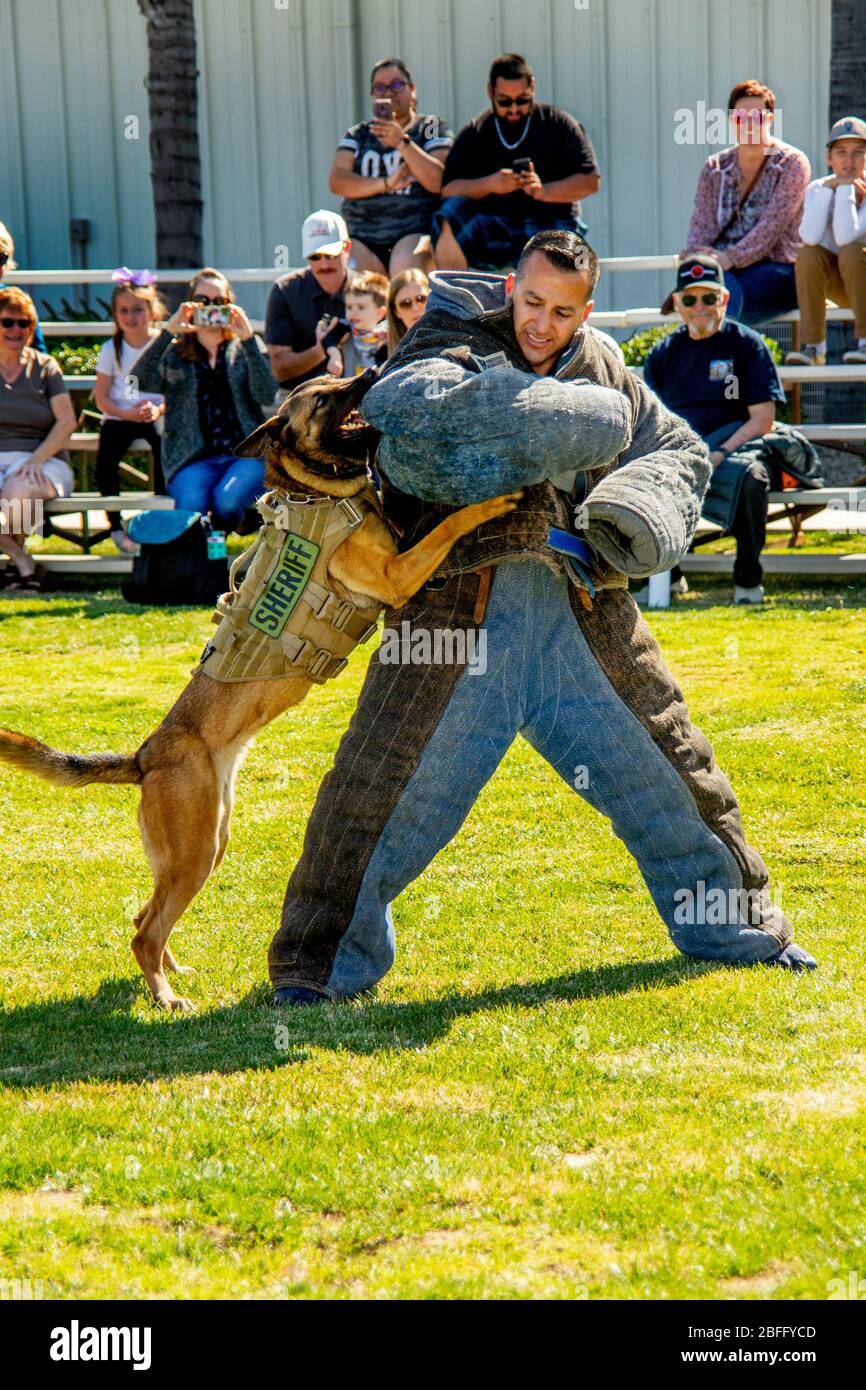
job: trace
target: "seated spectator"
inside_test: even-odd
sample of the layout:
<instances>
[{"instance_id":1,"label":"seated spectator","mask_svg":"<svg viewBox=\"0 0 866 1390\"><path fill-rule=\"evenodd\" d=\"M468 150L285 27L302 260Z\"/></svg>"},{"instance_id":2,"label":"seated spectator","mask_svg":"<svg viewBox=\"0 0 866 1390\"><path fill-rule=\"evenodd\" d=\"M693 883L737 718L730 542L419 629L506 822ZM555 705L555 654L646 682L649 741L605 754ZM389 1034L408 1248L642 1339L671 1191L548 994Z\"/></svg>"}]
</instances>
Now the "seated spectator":
<instances>
[{"instance_id":1,"label":"seated spectator","mask_svg":"<svg viewBox=\"0 0 866 1390\"><path fill-rule=\"evenodd\" d=\"M703 516L729 531L737 541L734 571L734 603L759 603L763 601L761 554L764 545L769 491L782 486L782 470L809 485L816 485L817 457L813 447L795 431L774 424L776 404L785 400L769 350L755 330L725 316L729 298L721 265L710 256L694 255L680 262L673 300L684 325L658 342L645 361L644 380L670 410L684 418L708 445L713 472L703 506ZM685 581L676 569L672 574L672 588L685 591Z\"/></svg>"},{"instance_id":2,"label":"seated spectator","mask_svg":"<svg viewBox=\"0 0 866 1390\"><path fill-rule=\"evenodd\" d=\"M330 173L329 190L343 199L342 210L351 237L354 268L392 276L412 266L426 267L429 262L432 214L438 205L444 160L454 136L441 116L418 114L416 107L416 89L406 64L394 57L378 61L371 72L372 119L350 127L339 144Z\"/></svg>"},{"instance_id":3,"label":"seated spectator","mask_svg":"<svg viewBox=\"0 0 866 1390\"><path fill-rule=\"evenodd\" d=\"M97 484L102 495L117 495L119 488L120 464L133 441L140 438L148 442L152 449L154 488L157 493L165 492L161 466L161 437L155 423L165 414L164 397L158 393L142 394L138 389L135 366L144 349L158 334L165 310L155 288L155 276L149 271L133 271L121 266L113 274L114 286L111 299L111 314L116 328L112 338L103 343L97 356L95 399L97 408L103 412L96 466ZM119 551L134 553L137 548L123 530L120 512L108 512L112 540Z\"/></svg>"},{"instance_id":4,"label":"seated spectator","mask_svg":"<svg viewBox=\"0 0 866 1390\"><path fill-rule=\"evenodd\" d=\"M44 571L25 550L26 533L34 531L38 520L29 504L71 494L74 479L64 449L73 433L77 419L59 367L55 359L31 346L38 316L32 298L16 286L0 288L0 438L0 551L10 557L3 575L7 591L30 594L42 591Z\"/></svg>"},{"instance_id":5,"label":"seated spectator","mask_svg":"<svg viewBox=\"0 0 866 1390\"><path fill-rule=\"evenodd\" d=\"M826 361L826 297L841 307L854 308L857 348L842 355L844 364L866 364L866 183L863 178L866 161L866 120L848 116L834 123L828 138L827 157L831 175L808 184L800 233L803 242L795 266L798 304L801 316L801 350L787 353L786 363L794 365L824 365Z\"/></svg>"},{"instance_id":6,"label":"seated spectator","mask_svg":"<svg viewBox=\"0 0 866 1390\"><path fill-rule=\"evenodd\" d=\"M492 107L462 128L447 158L442 187L443 202L433 217L435 265L443 269L497 269L516 264L527 241L540 230L557 229L587 233L577 200L597 192L601 181L595 153L585 130L571 115L550 105L536 102L533 71L519 54L503 54L491 66L487 90Z\"/></svg>"},{"instance_id":7,"label":"seated spectator","mask_svg":"<svg viewBox=\"0 0 866 1390\"><path fill-rule=\"evenodd\" d=\"M163 467L167 488L179 508L211 515L215 529L229 531L242 527L246 512L263 490L263 466L260 459L234 456L233 449L265 419L263 409L272 405L277 387L244 310L236 303L230 284L219 271L206 267L191 280L186 298L136 363L139 390L163 393L165 398L166 429L163 447ZM211 306L229 306L229 326L199 326L193 321L197 311L212 312Z\"/></svg>"},{"instance_id":8,"label":"seated spectator","mask_svg":"<svg viewBox=\"0 0 866 1390\"><path fill-rule=\"evenodd\" d=\"M430 291L427 276L422 270L410 269L396 276L391 280L388 298L388 356L394 351L398 343L408 330L424 313Z\"/></svg>"},{"instance_id":9,"label":"seated spectator","mask_svg":"<svg viewBox=\"0 0 866 1390\"><path fill-rule=\"evenodd\" d=\"M700 175L684 256L696 254L714 256L724 271L730 296L728 317L753 326L796 308L795 262L799 248L799 229L805 190L810 178L810 164L804 152L772 137L775 97L771 90L753 79L736 84L728 99L736 145L708 157Z\"/></svg>"},{"instance_id":10,"label":"seated spectator","mask_svg":"<svg viewBox=\"0 0 866 1390\"><path fill-rule=\"evenodd\" d=\"M309 266L306 270L294 270L277 280L271 288L266 309L265 336L273 374L285 392L321 374L327 369L327 350L345 337L347 329L344 294L347 284L349 259L352 245L345 222L341 215L320 209L305 220L302 229L302 253Z\"/></svg>"},{"instance_id":11,"label":"seated spectator","mask_svg":"<svg viewBox=\"0 0 866 1390\"><path fill-rule=\"evenodd\" d=\"M387 355L387 303L389 286L387 278L374 272L364 272L353 276L345 293L346 316L352 329L337 346L328 349L328 372L337 377L351 377L382 363Z\"/></svg>"},{"instance_id":12,"label":"seated spectator","mask_svg":"<svg viewBox=\"0 0 866 1390\"><path fill-rule=\"evenodd\" d=\"M5 223L0 222L0 290L5 288L2 277L8 269L10 271L16 268L14 257L14 243L12 235ZM43 353L48 351L40 325L37 321L30 346L36 351Z\"/></svg>"}]
</instances>

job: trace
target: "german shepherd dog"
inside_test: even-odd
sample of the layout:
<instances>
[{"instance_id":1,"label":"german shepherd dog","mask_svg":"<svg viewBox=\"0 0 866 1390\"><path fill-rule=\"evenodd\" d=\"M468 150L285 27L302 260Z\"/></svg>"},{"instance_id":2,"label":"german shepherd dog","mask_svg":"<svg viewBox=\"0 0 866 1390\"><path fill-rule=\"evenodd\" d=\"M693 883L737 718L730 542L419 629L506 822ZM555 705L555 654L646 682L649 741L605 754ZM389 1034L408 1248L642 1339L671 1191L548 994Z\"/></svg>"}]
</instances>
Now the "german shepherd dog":
<instances>
[{"instance_id":1,"label":"german shepherd dog","mask_svg":"<svg viewBox=\"0 0 866 1390\"><path fill-rule=\"evenodd\" d=\"M153 893L136 916L132 950L157 1004L168 1010L192 1009L191 1001L175 994L164 971L180 971L167 945L172 928L224 856L228 842L236 773L248 744L264 726L305 697L312 683L305 675L225 684L198 670L161 723L134 754L73 755L59 752L28 736L0 728L0 760L57 785L79 787L94 783L139 783L142 795L138 815L143 844L153 873ZM339 499L359 493L367 482L366 459L379 438L355 409L376 375L372 370L346 381L323 376L295 388L276 414L238 447L238 454L266 456L265 483L269 488L323 494ZM337 594L361 607L401 607L432 575L456 541L486 521L514 509L520 492L464 507L450 515L415 546L400 555L388 526L373 512L333 552L327 572Z\"/></svg>"}]
</instances>

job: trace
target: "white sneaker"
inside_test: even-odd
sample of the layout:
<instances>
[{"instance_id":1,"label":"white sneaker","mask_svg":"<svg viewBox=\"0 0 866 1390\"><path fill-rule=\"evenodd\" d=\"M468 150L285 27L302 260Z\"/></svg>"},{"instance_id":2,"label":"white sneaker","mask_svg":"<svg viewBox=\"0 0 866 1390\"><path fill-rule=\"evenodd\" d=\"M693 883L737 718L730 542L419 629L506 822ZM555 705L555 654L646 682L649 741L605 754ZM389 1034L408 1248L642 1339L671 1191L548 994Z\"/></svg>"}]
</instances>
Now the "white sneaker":
<instances>
[{"instance_id":1,"label":"white sneaker","mask_svg":"<svg viewBox=\"0 0 866 1390\"><path fill-rule=\"evenodd\" d=\"M785 357L785 365L810 366L826 366L826 353L818 351L817 346L810 344L805 344L801 350L788 352Z\"/></svg>"},{"instance_id":2,"label":"white sneaker","mask_svg":"<svg viewBox=\"0 0 866 1390\"><path fill-rule=\"evenodd\" d=\"M648 585L645 585L638 590L632 592L632 597L638 605L647 605L649 601L649 589Z\"/></svg>"},{"instance_id":3,"label":"white sneaker","mask_svg":"<svg viewBox=\"0 0 866 1390\"><path fill-rule=\"evenodd\" d=\"M733 601L735 605L746 604L760 604L764 603L765 593L763 585L747 588L735 585Z\"/></svg>"},{"instance_id":4,"label":"white sneaker","mask_svg":"<svg viewBox=\"0 0 866 1390\"><path fill-rule=\"evenodd\" d=\"M866 348L858 348L848 351L843 354L842 360L843 364L857 365L866 364Z\"/></svg>"},{"instance_id":5,"label":"white sneaker","mask_svg":"<svg viewBox=\"0 0 866 1390\"><path fill-rule=\"evenodd\" d=\"M681 576L678 580L671 582L670 590L671 594L678 595L684 595L690 590L685 576Z\"/></svg>"}]
</instances>

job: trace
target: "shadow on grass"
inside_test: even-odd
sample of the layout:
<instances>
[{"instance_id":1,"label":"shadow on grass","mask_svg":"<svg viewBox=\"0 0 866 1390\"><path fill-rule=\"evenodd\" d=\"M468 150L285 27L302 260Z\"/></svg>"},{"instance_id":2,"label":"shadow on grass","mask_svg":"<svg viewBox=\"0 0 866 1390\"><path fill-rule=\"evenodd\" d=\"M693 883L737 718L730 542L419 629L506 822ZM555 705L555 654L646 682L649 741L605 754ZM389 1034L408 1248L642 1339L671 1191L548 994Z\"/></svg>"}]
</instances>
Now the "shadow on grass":
<instances>
[{"instance_id":1,"label":"shadow on grass","mask_svg":"<svg viewBox=\"0 0 866 1390\"><path fill-rule=\"evenodd\" d=\"M135 616L151 612L152 606L134 604L126 601L118 590L116 595L94 590L75 591L68 589L46 592L38 607L18 599L6 598L0 588L0 622L11 619L74 616L78 618L97 619L116 613ZM194 609L210 612L209 606L198 604L191 605L159 605L159 614L188 613Z\"/></svg>"},{"instance_id":2,"label":"shadow on grass","mask_svg":"<svg viewBox=\"0 0 866 1390\"><path fill-rule=\"evenodd\" d=\"M472 994L450 993L423 1001L384 1003L371 998L360 1002L278 1010L270 1007L270 989L257 986L238 1004L197 1014L168 1016L155 1009L147 1018L133 1017L129 1011L144 987L138 980L108 980L91 996L29 1004L0 1012L0 1088L25 1089L88 1081L143 1082L162 1077L271 1069L307 1061L311 1046L359 1054L422 1049L446 1036L456 1018L510 1006L535 1008L551 1000L573 1001L669 987L720 967L675 956L656 962L636 962L581 970L531 983L517 983Z\"/></svg>"}]
</instances>

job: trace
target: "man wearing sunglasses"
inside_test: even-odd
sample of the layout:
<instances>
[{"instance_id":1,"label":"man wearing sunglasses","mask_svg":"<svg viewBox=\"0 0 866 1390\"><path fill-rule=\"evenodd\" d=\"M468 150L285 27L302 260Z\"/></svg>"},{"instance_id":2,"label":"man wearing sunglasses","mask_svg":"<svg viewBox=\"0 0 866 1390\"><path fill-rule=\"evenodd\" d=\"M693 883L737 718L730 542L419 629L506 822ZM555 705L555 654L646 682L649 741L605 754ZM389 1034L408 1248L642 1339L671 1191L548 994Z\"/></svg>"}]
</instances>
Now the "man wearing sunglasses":
<instances>
[{"instance_id":1,"label":"man wearing sunglasses","mask_svg":"<svg viewBox=\"0 0 866 1390\"><path fill-rule=\"evenodd\" d=\"M442 189L444 200L433 218L436 266L445 269L500 269L515 265L528 239L541 230L556 229L586 234L587 226L581 219L579 199L597 192L601 179L595 153L585 129L568 113L536 101L533 70L521 55L512 53L498 56L491 66L487 90L492 107L462 128L446 160Z\"/></svg>"},{"instance_id":2,"label":"man wearing sunglasses","mask_svg":"<svg viewBox=\"0 0 866 1390\"><path fill-rule=\"evenodd\" d=\"M326 372L328 347L336 346L349 330L343 295L347 286L352 244L345 221L340 215L321 208L306 218L302 227L302 253L308 268L289 272L275 281L268 298L264 334L273 375L284 392Z\"/></svg>"},{"instance_id":3,"label":"man wearing sunglasses","mask_svg":"<svg viewBox=\"0 0 866 1390\"><path fill-rule=\"evenodd\" d=\"M645 362L644 380L670 410L684 418L708 445L713 472L702 510L703 517L727 529L737 542L734 570L734 603L763 603L761 553L765 539L769 490L782 485L782 470L806 486L817 484L817 455L805 439L795 431L774 425L776 405L785 399L770 352L756 331L725 315L730 297L721 264L710 255L690 255L679 263L673 301L683 325L656 344ZM687 584L678 569L672 570L673 591L684 592Z\"/></svg>"},{"instance_id":4,"label":"man wearing sunglasses","mask_svg":"<svg viewBox=\"0 0 866 1390\"><path fill-rule=\"evenodd\" d=\"M441 116L419 114L416 105L416 88L407 65L399 58L386 58L374 64L370 84L373 119L351 126L338 145L329 180L330 191L343 198L342 211L350 232L355 268L393 276L411 267L427 269L430 259L430 236L433 211L438 205L445 158L453 142L453 134Z\"/></svg>"}]
</instances>

